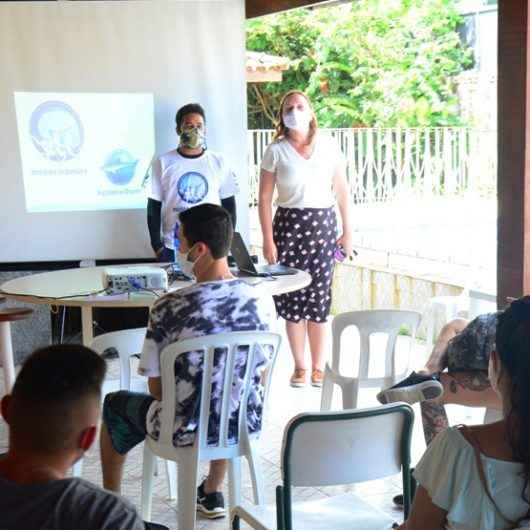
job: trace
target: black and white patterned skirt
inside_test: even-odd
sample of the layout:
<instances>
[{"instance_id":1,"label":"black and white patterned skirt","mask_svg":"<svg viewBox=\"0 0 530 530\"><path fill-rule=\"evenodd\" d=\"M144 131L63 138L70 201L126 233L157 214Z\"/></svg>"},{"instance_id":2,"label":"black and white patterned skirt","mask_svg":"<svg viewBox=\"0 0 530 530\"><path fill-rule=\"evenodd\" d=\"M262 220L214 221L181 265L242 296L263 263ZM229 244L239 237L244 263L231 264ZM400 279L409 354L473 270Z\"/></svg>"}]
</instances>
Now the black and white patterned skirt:
<instances>
[{"instance_id":1,"label":"black and white patterned skirt","mask_svg":"<svg viewBox=\"0 0 530 530\"><path fill-rule=\"evenodd\" d=\"M280 295L274 297L278 315L288 321L297 322L301 320L308 320L321 323L326 321L329 315L331 304L331 289L337 233L337 222L334 208L283 208L279 207L276 212L273 223L273 237L278 253L278 262L287 266L294 267L308 272L312 278L312 283L306 288L293 292Z\"/></svg>"}]
</instances>

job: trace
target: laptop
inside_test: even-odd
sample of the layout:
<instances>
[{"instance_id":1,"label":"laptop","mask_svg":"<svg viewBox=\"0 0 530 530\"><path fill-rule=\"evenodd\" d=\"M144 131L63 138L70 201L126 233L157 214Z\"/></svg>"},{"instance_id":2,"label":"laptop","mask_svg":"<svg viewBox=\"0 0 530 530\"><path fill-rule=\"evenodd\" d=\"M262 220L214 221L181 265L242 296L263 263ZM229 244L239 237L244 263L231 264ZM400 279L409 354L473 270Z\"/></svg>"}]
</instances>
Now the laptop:
<instances>
[{"instance_id":1,"label":"laptop","mask_svg":"<svg viewBox=\"0 0 530 530\"><path fill-rule=\"evenodd\" d=\"M297 274L298 270L293 268L278 264L272 265L256 265L252 260L248 250L239 232L234 232L231 248L231 253L240 272L252 276L264 277L288 275L292 275Z\"/></svg>"}]
</instances>

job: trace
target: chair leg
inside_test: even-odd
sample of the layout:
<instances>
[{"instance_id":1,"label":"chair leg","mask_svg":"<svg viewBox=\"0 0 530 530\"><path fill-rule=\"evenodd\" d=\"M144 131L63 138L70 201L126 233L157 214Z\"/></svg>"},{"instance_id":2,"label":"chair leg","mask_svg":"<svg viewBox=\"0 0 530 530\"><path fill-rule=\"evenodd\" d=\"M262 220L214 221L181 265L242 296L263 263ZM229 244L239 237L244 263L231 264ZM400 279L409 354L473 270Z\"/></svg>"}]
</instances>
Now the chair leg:
<instances>
[{"instance_id":1,"label":"chair leg","mask_svg":"<svg viewBox=\"0 0 530 530\"><path fill-rule=\"evenodd\" d=\"M358 380L356 382L348 384L341 385L342 390L343 406L344 409L353 409L357 408L358 396L359 385Z\"/></svg>"},{"instance_id":2,"label":"chair leg","mask_svg":"<svg viewBox=\"0 0 530 530\"><path fill-rule=\"evenodd\" d=\"M231 508L241 504L241 457L238 457L230 459L229 464L229 502ZM256 492L254 484L254 479L253 477L254 494L256 499ZM252 470L252 465L250 465L251 470Z\"/></svg>"},{"instance_id":3,"label":"chair leg","mask_svg":"<svg viewBox=\"0 0 530 530\"><path fill-rule=\"evenodd\" d=\"M333 382L331 370L328 365L326 365L324 379L322 388L321 399L321 411L326 411L331 410L333 393L334 389L334 382Z\"/></svg>"},{"instance_id":4,"label":"chair leg","mask_svg":"<svg viewBox=\"0 0 530 530\"><path fill-rule=\"evenodd\" d=\"M249 468L253 490L254 501L256 505L261 505L265 504L264 487L263 477L261 467L261 463L258 448L252 447L248 456ZM241 471L239 471L240 477L241 475Z\"/></svg>"},{"instance_id":5,"label":"chair leg","mask_svg":"<svg viewBox=\"0 0 530 530\"><path fill-rule=\"evenodd\" d=\"M198 455L194 449L189 458L184 458L178 462L178 474L177 487L178 493L177 497L178 507L178 528L185 530L195 530L196 526L197 477L198 469Z\"/></svg>"},{"instance_id":6,"label":"chair leg","mask_svg":"<svg viewBox=\"0 0 530 530\"><path fill-rule=\"evenodd\" d=\"M240 530L240 519L237 515L233 517L232 524L232 530Z\"/></svg>"},{"instance_id":7,"label":"chair leg","mask_svg":"<svg viewBox=\"0 0 530 530\"><path fill-rule=\"evenodd\" d=\"M15 374L14 359L11 339L10 322L0 322L0 364L2 365L4 374L4 390L6 395L10 393L15 380Z\"/></svg>"},{"instance_id":8,"label":"chair leg","mask_svg":"<svg viewBox=\"0 0 530 530\"><path fill-rule=\"evenodd\" d=\"M141 512L142 518L146 521L150 521L151 519L152 495L154 479L154 474L156 462L156 457L151 451L146 443L144 444L143 459L143 471L142 476L141 499Z\"/></svg>"},{"instance_id":9,"label":"chair leg","mask_svg":"<svg viewBox=\"0 0 530 530\"><path fill-rule=\"evenodd\" d=\"M177 473L176 466L175 462L169 460L165 460L166 471L168 486L168 496L169 500L175 500L177 492Z\"/></svg>"}]
</instances>

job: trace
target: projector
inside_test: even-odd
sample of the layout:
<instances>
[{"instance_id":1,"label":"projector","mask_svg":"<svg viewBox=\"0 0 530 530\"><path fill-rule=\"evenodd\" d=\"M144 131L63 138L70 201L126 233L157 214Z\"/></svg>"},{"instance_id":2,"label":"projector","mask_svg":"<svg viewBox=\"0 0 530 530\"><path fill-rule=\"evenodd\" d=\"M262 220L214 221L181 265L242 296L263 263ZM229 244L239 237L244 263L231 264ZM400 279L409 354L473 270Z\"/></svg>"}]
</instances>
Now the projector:
<instances>
[{"instance_id":1,"label":"projector","mask_svg":"<svg viewBox=\"0 0 530 530\"><path fill-rule=\"evenodd\" d=\"M108 294L117 294L125 292L148 290L167 290L168 286L168 278L167 273L164 269L157 267L140 267L117 267L105 268L103 272L103 286L106 290Z\"/></svg>"}]
</instances>

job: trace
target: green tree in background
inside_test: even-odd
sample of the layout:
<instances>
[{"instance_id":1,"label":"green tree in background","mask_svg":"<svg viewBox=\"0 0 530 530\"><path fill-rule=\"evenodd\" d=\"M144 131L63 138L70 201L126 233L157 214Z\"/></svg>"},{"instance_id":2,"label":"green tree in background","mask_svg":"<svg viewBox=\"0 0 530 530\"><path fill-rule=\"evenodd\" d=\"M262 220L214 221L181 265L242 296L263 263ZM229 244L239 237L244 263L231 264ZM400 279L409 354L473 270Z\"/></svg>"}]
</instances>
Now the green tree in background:
<instances>
[{"instance_id":1,"label":"green tree in background","mask_svg":"<svg viewBox=\"0 0 530 530\"><path fill-rule=\"evenodd\" d=\"M471 51L464 48L456 31L462 21L454 6L454 0L358 0L349 4L313 10L303 9L250 21L247 27L247 49L288 57L293 61L281 83L249 84L249 128L270 127L282 93L294 88L306 91L312 98L321 126L333 127L376 126L444 126L461 124L453 78L472 63Z\"/></svg>"},{"instance_id":2,"label":"green tree in background","mask_svg":"<svg viewBox=\"0 0 530 530\"><path fill-rule=\"evenodd\" d=\"M303 9L298 9L291 11L250 21L247 24L247 50L264 52L269 54L287 57L291 60L290 70L283 72L283 79L281 83L270 83L260 84L252 83L248 85L248 111L250 128L271 128L282 94L292 89L307 90L309 83L309 79L318 66L315 57L316 43L323 30L314 11Z\"/></svg>"}]
</instances>

